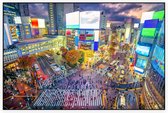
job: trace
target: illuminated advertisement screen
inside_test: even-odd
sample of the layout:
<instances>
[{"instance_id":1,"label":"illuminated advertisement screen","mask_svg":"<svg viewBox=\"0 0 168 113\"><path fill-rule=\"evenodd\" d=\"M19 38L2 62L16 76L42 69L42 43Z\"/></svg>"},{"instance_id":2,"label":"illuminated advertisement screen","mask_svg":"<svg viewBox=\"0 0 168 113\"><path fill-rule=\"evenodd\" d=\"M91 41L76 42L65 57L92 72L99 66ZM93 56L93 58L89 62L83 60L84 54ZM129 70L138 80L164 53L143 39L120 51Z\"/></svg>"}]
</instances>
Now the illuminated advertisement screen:
<instances>
[{"instance_id":1,"label":"illuminated advertisement screen","mask_svg":"<svg viewBox=\"0 0 168 113\"><path fill-rule=\"evenodd\" d=\"M164 49L156 45L153 53L153 58L156 59L162 63L164 63Z\"/></svg>"},{"instance_id":2,"label":"illuminated advertisement screen","mask_svg":"<svg viewBox=\"0 0 168 113\"><path fill-rule=\"evenodd\" d=\"M45 28L45 20L43 19L38 19L38 28Z\"/></svg>"},{"instance_id":3,"label":"illuminated advertisement screen","mask_svg":"<svg viewBox=\"0 0 168 113\"><path fill-rule=\"evenodd\" d=\"M142 59L138 58L136 62L136 67L138 67L142 69L144 69L146 67L147 61L144 59Z\"/></svg>"},{"instance_id":4,"label":"illuminated advertisement screen","mask_svg":"<svg viewBox=\"0 0 168 113\"><path fill-rule=\"evenodd\" d=\"M16 26L9 26L10 32L13 40L14 39L18 39L17 31Z\"/></svg>"},{"instance_id":5,"label":"illuminated advertisement screen","mask_svg":"<svg viewBox=\"0 0 168 113\"><path fill-rule=\"evenodd\" d=\"M33 28L38 28L38 19L34 18L35 19L31 19L32 27Z\"/></svg>"},{"instance_id":6,"label":"illuminated advertisement screen","mask_svg":"<svg viewBox=\"0 0 168 113\"><path fill-rule=\"evenodd\" d=\"M154 38L155 36L156 28L143 28L142 31L141 35L145 37L146 38Z\"/></svg>"},{"instance_id":7,"label":"illuminated advertisement screen","mask_svg":"<svg viewBox=\"0 0 168 113\"><path fill-rule=\"evenodd\" d=\"M100 41L99 40L100 32L99 30L95 30L94 33L94 37L95 35L94 40L96 42Z\"/></svg>"},{"instance_id":8,"label":"illuminated advertisement screen","mask_svg":"<svg viewBox=\"0 0 168 113\"><path fill-rule=\"evenodd\" d=\"M164 56L165 58L165 50L162 48L156 45L153 53L152 60L152 65L155 70L162 76L164 77L165 69L165 65L164 67L165 61L163 60L165 60Z\"/></svg>"},{"instance_id":9,"label":"illuminated advertisement screen","mask_svg":"<svg viewBox=\"0 0 168 113\"><path fill-rule=\"evenodd\" d=\"M98 44L98 42L94 42L94 51L98 51L99 42Z\"/></svg>"},{"instance_id":10,"label":"illuminated advertisement screen","mask_svg":"<svg viewBox=\"0 0 168 113\"><path fill-rule=\"evenodd\" d=\"M38 35L39 35L39 29L34 29L36 28L32 29L32 34L33 36Z\"/></svg>"},{"instance_id":11,"label":"illuminated advertisement screen","mask_svg":"<svg viewBox=\"0 0 168 113\"><path fill-rule=\"evenodd\" d=\"M86 40L94 40L94 30L86 30L85 35L86 36Z\"/></svg>"},{"instance_id":12,"label":"illuminated advertisement screen","mask_svg":"<svg viewBox=\"0 0 168 113\"><path fill-rule=\"evenodd\" d=\"M139 28L139 23L135 23L134 26L134 28Z\"/></svg>"},{"instance_id":13,"label":"illuminated advertisement screen","mask_svg":"<svg viewBox=\"0 0 168 113\"><path fill-rule=\"evenodd\" d=\"M154 11L150 11L152 12L146 12L142 13L141 22L142 23L144 23L146 19L147 20L153 19L153 17Z\"/></svg>"},{"instance_id":14,"label":"illuminated advertisement screen","mask_svg":"<svg viewBox=\"0 0 168 113\"><path fill-rule=\"evenodd\" d=\"M87 30L86 29L85 34L94 34L94 30Z\"/></svg>"},{"instance_id":15,"label":"illuminated advertisement screen","mask_svg":"<svg viewBox=\"0 0 168 113\"><path fill-rule=\"evenodd\" d=\"M16 28L16 32L19 38L20 36L21 38L21 34L20 30L21 32L20 26L17 26Z\"/></svg>"},{"instance_id":16,"label":"illuminated advertisement screen","mask_svg":"<svg viewBox=\"0 0 168 113\"><path fill-rule=\"evenodd\" d=\"M134 66L134 69L135 71L140 73L143 74L144 70L138 67Z\"/></svg>"},{"instance_id":17,"label":"illuminated advertisement screen","mask_svg":"<svg viewBox=\"0 0 168 113\"><path fill-rule=\"evenodd\" d=\"M31 21L30 17L26 16L28 17L21 17L22 23L25 24L30 24Z\"/></svg>"},{"instance_id":18,"label":"illuminated advertisement screen","mask_svg":"<svg viewBox=\"0 0 168 113\"><path fill-rule=\"evenodd\" d=\"M150 47L146 46L137 45L136 48L136 53L140 54L141 55L148 56L150 51Z\"/></svg>"},{"instance_id":19,"label":"illuminated advertisement screen","mask_svg":"<svg viewBox=\"0 0 168 113\"><path fill-rule=\"evenodd\" d=\"M100 27L100 11L83 11L85 12L80 12L80 29L99 29Z\"/></svg>"},{"instance_id":20,"label":"illuminated advertisement screen","mask_svg":"<svg viewBox=\"0 0 168 113\"><path fill-rule=\"evenodd\" d=\"M31 38L31 34L30 25L28 24L29 25L24 25L24 33L26 37L27 38Z\"/></svg>"},{"instance_id":21,"label":"illuminated advertisement screen","mask_svg":"<svg viewBox=\"0 0 168 113\"><path fill-rule=\"evenodd\" d=\"M158 22L158 19L154 19L156 20L145 20L145 22L143 26L143 28L156 28L158 24L159 20Z\"/></svg>"},{"instance_id":22,"label":"illuminated advertisement screen","mask_svg":"<svg viewBox=\"0 0 168 113\"><path fill-rule=\"evenodd\" d=\"M163 10L161 11L154 12L153 17L153 19L159 19L160 21L163 20L164 16L164 11Z\"/></svg>"},{"instance_id":23,"label":"illuminated advertisement screen","mask_svg":"<svg viewBox=\"0 0 168 113\"><path fill-rule=\"evenodd\" d=\"M22 24L21 17L14 17L15 24Z\"/></svg>"},{"instance_id":24,"label":"illuminated advertisement screen","mask_svg":"<svg viewBox=\"0 0 168 113\"><path fill-rule=\"evenodd\" d=\"M66 14L66 28L79 28L79 11L75 12Z\"/></svg>"}]
</instances>

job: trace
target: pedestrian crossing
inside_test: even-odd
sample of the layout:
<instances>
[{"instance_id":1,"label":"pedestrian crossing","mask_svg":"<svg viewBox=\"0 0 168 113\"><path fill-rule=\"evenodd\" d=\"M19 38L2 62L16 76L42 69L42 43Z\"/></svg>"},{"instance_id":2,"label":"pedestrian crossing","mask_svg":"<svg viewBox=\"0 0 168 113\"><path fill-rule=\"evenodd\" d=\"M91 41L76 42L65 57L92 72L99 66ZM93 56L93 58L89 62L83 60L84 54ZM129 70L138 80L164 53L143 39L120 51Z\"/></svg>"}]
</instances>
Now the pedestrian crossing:
<instances>
[{"instance_id":1,"label":"pedestrian crossing","mask_svg":"<svg viewBox=\"0 0 168 113\"><path fill-rule=\"evenodd\" d=\"M41 106L50 107L55 107L60 106L69 107L79 107L84 106L82 107L89 106L100 106L102 105L102 101L101 90L97 89L91 90L76 90L78 91L72 90L66 90L58 89L54 89L50 90L48 89L44 91L43 91L36 101L35 102L33 106L36 107L43 107Z\"/></svg>"}]
</instances>

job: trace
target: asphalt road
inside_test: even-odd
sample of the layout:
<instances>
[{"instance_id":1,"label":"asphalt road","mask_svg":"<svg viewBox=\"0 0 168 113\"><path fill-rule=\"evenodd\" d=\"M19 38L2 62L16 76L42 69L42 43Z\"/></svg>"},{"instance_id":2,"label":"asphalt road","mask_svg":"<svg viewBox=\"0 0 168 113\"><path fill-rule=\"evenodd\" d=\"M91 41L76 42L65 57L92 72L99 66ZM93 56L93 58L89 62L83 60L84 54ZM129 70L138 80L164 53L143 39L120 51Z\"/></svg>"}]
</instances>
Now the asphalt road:
<instances>
[{"instance_id":1,"label":"asphalt road","mask_svg":"<svg viewBox=\"0 0 168 113\"><path fill-rule=\"evenodd\" d=\"M46 60L48 59L43 56L41 56L37 58L37 60L39 63L43 71L46 75L53 75L54 73L54 72L50 66L49 62Z\"/></svg>"}]
</instances>

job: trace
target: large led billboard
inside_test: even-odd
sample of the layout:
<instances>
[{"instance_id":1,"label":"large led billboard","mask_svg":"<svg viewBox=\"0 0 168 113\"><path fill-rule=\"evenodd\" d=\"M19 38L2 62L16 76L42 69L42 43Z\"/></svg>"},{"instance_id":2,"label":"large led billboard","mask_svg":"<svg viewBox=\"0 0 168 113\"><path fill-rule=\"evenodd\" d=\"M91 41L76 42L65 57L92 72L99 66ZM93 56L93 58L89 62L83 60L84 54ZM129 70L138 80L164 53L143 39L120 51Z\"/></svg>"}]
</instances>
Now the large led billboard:
<instances>
[{"instance_id":1,"label":"large led billboard","mask_svg":"<svg viewBox=\"0 0 168 113\"><path fill-rule=\"evenodd\" d=\"M97 42L99 41L100 31L99 30L95 30L94 33L94 41Z\"/></svg>"},{"instance_id":2,"label":"large led billboard","mask_svg":"<svg viewBox=\"0 0 168 113\"><path fill-rule=\"evenodd\" d=\"M36 18L32 18L34 19L31 19L32 28L38 28L38 19Z\"/></svg>"},{"instance_id":3,"label":"large led billboard","mask_svg":"<svg viewBox=\"0 0 168 113\"><path fill-rule=\"evenodd\" d=\"M14 17L15 24L22 24L21 17Z\"/></svg>"},{"instance_id":4,"label":"large led billboard","mask_svg":"<svg viewBox=\"0 0 168 113\"><path fill-rule=\"evenodd\" d=\"M32 35L34 36L39 35L39 29L34 28L33 30L32 28Z\"/></svg>"},{"instance_id":5,"label":"large led billboard","mask_svg":"<svg viewBox=\"0 0 168 113\"><path fill-rule=\"evenodd\" d=\"M159 19L160 21L163 20L164 16L164 11L163 10L161 11L154 12L153 17L153 19Z\"/></svg>"},{"instance_id":6,"label":"large led billboard","mask_svg":"<svg viewBox=\"0 0 168 113\"><path fill-rule=\"evenodd\" d=\"M143 27L144 28L157 28L158 23L159 23L158 19L154 19L150 20L145 20Z\"/></svg>"},{"instance_id":7,"label":"large led billboard","mask_svg":"<svg viewBox=\"0 0 168 113\"><path fill-rule=\"evenodd\" d=\"M135 23L134 26L134 28L139 28L139 23Z\"/></svg>"},{"instance_id":8,"label":"large led billboard","mask_svg":"<svg viewBox=\"0 0 168 113\"><path fill-rule=\"evenodd\" d=\"M136 53L140 54L141 55L148 56L150 51L150 47L146 46L138 45L136 47Z\"/></svg>"},{"instance_id":9,"label":"large led billboard","mask_svg":"<svg viewBox=\"0 0 168 113\"><path fill-rule=\"evenodd\" d=\"M164 63L165 65L165 57L164 59L165 55L165 50L162 48L156 45L153 53L152 60L152 65L159 74L164 77L165 68Z\"/></svg>"},{"instance_id":10,"label":"large led billboard","mask_svg":"<svg viewBox=\"0 0 168 113\"><path fill-rule=\"evenodd\" d=\"M142 69L146 68L147 61L144 59L142 59L138 58L136 62L136 67L138 67Z\"/></svg>"},{"instance_id":11,"label":"large led billboard","mask_svg":"<svg viewBox=\"0 0 168 113\"><path fill-rule=\"evenodd\" d=\"M25 24L30 24L31 20L32 19L28 16L24 16L26 17L21 17L22 23Z\"/></svg>"},{"instance_id":12,"label":"large led billboard","mask_svg":"<svg viewBox=\"0 0 168 113\"><path fill-rule=\"evenodd\" d=\"M140 73L143 74L144 70L135 66L134 65L134 69L135 71Z\"/></svg>"},{"instance_id":13,"label":"large led billboard","mask_svg":"<svg viewBox=\"0 0 168 113\"><path fill-rule=\"evenodd\" d=\"M45 28L45 20L43 19L38 19L38 28Z\"/></svg>"},{"instance_id":14,"label":"large led billboard","mask_svg":"<svg viewBox=\"0 0 168 113\"><path fill-rule=\"evenodd\" d=\"M164 63L164 49L156 45L153 53L153 57L163 63Z\"/></svg>"},{"instance_id":15,"label":"large led billboard","mask_svg":"<svg viewBox=\"0 0 168 113\"><path fill-rule=\"evenodd\" d=\"M66 14L66 28L79 28L79 11L75 12Z\"/></svg>"},{"instance_id":16,"label":"large led billboard","mask_svg":"<svg viewBox=\"0 0 168 113\"><path fill-rule=\"evenodd\" d=\"M9 27L12 38L12 40L17 40L18 38L16 27L17 26L12 25L10 26Z\"/></svg>"},{"instance_id":17,"label":"large led billboard","mask_svg":"<svg viewBox=\"0 0 168 113\"><path fill-rule=\"evenodd\" d=\"M156 29L157 28L143 28L142 31L141 35L146 38L154 38L155 37Z\"/></svg>"},{"instance_id":18,"label":"large led billboard","mask_svg":"<svg viewBox=\"0 0 168 113\"><path fill-rule=\"evenodd\" d=\"M80 12L80 29L99 29L100 27L100 11L83 11L85 12Z\"/></svg>"},{"instance_id":19,"label":"large led billboard","mask_svg":"<svg viewBox=\"0 0 168 113\"><path fill-rule=\"evenodd\" d=\"M141 23L144 23L146 19L147 20L153 19L153 17L154 11L150 11L152 12L146 12L142 13L141 20L140 24Z\"/></svg>"}]
</instances>

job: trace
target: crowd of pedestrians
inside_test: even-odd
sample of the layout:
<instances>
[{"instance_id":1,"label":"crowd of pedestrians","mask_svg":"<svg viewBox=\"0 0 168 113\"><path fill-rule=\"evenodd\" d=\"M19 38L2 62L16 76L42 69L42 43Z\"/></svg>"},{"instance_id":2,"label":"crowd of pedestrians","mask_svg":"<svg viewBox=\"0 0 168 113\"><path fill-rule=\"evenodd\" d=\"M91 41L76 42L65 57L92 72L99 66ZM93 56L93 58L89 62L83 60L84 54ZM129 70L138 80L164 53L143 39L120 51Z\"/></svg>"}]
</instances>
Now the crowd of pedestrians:
<instances>
[{"instance_id":1,"label":"crowd of pedestrians","mask_svg":"<svg viewBox=\"0 0 168 113\"><path fill-rule=\"evenodd\" d=\"M101 90L97 89L95 89L89 90L91 89L85 90L72 90L70 89L64 90L56 88L57 89L48 89L41 93L41 94L37 100L35 102L33 106L35 107L33 108L41 107L39 108L45 107L43 108L52 107L58 108L56 107L61 107L61 106L66 108L67 106L69 110L69 106L70 107L74 108L72 107L89 106L102 106L102 99L101 94L102 94Z\"/></svg>"}]
</instances>

